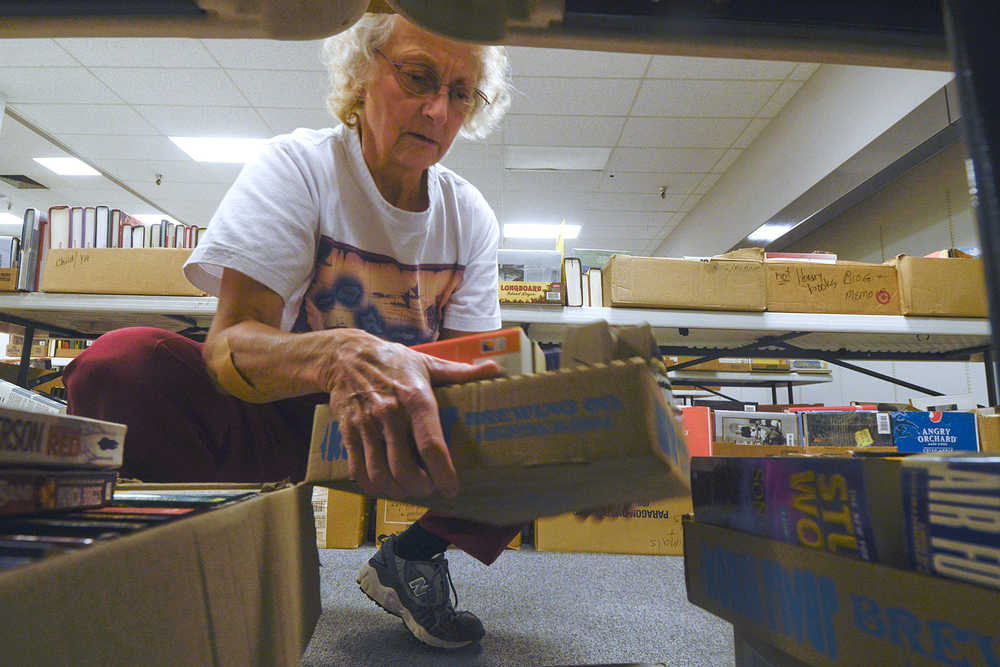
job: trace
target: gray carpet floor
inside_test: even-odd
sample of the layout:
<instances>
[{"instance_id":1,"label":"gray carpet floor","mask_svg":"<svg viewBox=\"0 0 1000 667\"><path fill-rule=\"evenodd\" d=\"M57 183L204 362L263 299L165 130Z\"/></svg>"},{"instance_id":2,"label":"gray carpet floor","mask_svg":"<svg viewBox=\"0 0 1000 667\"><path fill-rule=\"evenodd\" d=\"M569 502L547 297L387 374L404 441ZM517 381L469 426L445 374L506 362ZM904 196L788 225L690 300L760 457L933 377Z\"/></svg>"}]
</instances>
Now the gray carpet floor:
<instances>
[{"instance_id":1,"label":"gray carpet floor","mask_svg":"<svg viewBox=\"0 0 1000 667\"><path fill-rule=\"evenodd\" d=\"M508 550L489 568L463 553L452 549L448 554L450 569L459 597L459 607L479 615L488 633L479 645L451 651L426 646L412 637L399 619L382 611L361 593L354 580L359 567L375 552L372 546L355 550L320 549L323 611L300 667L335 665L395 665L413 667L422 665L537 666L649 663L676 666L730 666L734 664L732 625L687 602L682 557L537 552L530 548Z\"/></svg>"}]
</instances>

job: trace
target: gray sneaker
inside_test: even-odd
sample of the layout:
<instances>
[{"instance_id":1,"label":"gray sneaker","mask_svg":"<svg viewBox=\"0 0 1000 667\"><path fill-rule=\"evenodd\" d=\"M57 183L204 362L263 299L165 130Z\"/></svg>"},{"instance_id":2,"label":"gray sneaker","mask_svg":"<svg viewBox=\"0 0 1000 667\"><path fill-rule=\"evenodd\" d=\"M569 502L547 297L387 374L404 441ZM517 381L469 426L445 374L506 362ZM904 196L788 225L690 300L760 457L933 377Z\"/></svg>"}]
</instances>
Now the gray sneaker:
<instances>
[{"instance_id":1,"label":"gray sneaker","mask_svg":"<svg viewBox=\"0 0 1000 667\"><path fill-rule=\"evenodd\" d=\"M396 537L392 536L385 540L380 549L360 570L357 581L362 591L372 600L386 611L399 617L414 636L424 643L440 648L459 648L478 641L486 634L477 616L465 611L455 612L450 593L454 594L457 605L457 596L448 571L448 564L443 554L439 554L429 561L414 561L402 559L395 555L394 545Z\"/></svg>"}]
</instances>

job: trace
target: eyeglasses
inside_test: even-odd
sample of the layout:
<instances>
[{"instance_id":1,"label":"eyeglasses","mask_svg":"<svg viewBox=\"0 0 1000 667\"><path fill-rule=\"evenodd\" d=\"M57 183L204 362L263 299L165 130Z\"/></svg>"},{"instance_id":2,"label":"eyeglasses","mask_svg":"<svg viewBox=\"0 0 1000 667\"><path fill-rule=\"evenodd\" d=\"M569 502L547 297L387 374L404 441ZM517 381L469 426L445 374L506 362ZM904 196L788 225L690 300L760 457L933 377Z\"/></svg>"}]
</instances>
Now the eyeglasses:
<instances>
[{"instance_id":1,"label":"eyeglasses","mask_svg":"<svg viewBox=\"0 0 1000 667\"><path fill-rule=\"evenodd\" d=\"M397 62L391 59L378 49L374 49L375 53L381 56L393 66L393 73L397 82L404 91L411 95L418 97L424 97L435 96L440 90L443 84L437 72L429 66L417 63ZM475 111L481 104L490 105L490 100L481 90L471 87L466 84L447 84L449 104L455 111L465 114Z\"/></svg>"}]
</instances>

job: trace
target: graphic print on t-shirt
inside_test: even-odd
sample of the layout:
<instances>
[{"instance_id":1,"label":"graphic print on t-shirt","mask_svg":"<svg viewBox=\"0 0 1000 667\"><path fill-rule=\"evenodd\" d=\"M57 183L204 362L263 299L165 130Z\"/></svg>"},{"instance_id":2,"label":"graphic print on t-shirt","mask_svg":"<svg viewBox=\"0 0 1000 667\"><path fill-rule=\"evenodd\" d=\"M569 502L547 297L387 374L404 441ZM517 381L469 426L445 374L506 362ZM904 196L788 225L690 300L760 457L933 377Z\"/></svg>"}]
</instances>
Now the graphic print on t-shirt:
<instances>
[{"instance_id":1,"label":"graphic print on t-shirt","mask_svg":"<svg viewBox=\"0 0 1000 667\"><path fill-rule=\"evenodd\" d=\"M313 280L304 297L293 331L299 332L345 327L362 329L372 334L391 341L412 345L437 340L444 309L452 293L461 282L464 266L456 264L435 264L405 265L386 255L368 252L324 237L320 238Z\"/></svg>"}]
</instances>

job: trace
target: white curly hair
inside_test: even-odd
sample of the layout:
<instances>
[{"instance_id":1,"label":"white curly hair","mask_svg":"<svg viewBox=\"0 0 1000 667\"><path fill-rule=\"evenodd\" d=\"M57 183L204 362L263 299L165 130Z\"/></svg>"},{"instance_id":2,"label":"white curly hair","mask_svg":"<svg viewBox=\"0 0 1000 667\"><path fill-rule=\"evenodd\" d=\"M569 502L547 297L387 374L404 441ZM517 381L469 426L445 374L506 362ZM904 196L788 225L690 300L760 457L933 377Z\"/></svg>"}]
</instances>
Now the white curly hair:
<instances>
[{"instance_id":1,"label":"white curly hair","mask_svg":"<svg viewBox=\"0 0 1000 667\"><path fill-rule=\"evenodd\" d=\"M396 20L406 20L398 15L366 13L353 27L324 40L322 47L322 60L327 69L331 91L326 100L328 110L347 126L354 127L358 124L362 105L361 90L370 80L373 73L374 50L382 47L390 40ZM491 104L481 104L466 119L459 132L466 139L484 139L498 125L510 106L512 85L508 58L504 46L480 45L476 49L480 65L479 78L475 87L484 92Z\"/></svg>"}]
</instances>

